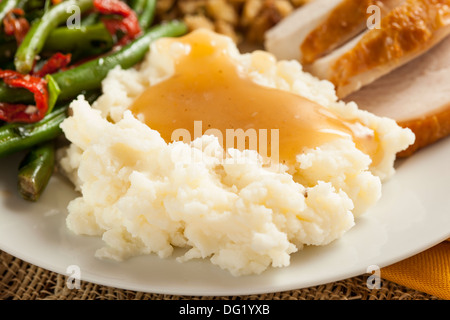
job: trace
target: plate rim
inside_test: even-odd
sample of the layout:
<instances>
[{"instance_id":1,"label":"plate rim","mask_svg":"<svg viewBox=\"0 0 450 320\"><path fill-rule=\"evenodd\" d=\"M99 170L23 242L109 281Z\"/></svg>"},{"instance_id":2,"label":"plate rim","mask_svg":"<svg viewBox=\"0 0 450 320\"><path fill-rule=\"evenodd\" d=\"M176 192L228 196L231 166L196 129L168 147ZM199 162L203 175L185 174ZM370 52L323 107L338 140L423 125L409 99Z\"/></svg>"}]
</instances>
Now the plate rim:
<instances>
[{"instance_id":1,"label":"plate rim","mask_svg":"<svg viewBox=\"0 0 450 320\"><path fill-rule=\"evenodd\" d=\"M152 286L147 283L127 283L121 280L110 281L105 277L92 276L90 272L81 274L80 280L94 284L111 287L124 290L128 290L153 294L165 294L183 296L237 296L263 294L303 289L326 284L351 278L367 274L363 267L359 266L348 271L342 271L337 274L333 274L310 281L303 281L303 284L293 281L292 283L279 285L275 284L271 285L265 284L261 287L244 289L240 287L236 289L232 288L218 288L212 289L208 287L202 290L185 287L175 288L172 286L166 288L159 286ZM378 256L376 261L376 265L382 268L409 258L426 250L450 238L450 229L446 232L437 234L429 237L421 245L417 245L401 253L395 254L393 257L392 254L385 258ZM68 276L61 266L52 265L51 261L46 261L36 256L30 256L25 252L21 252L15 249L13 244L8 245L0 240L0 249L10 255L23 261L41 268L61 275ZM442 148L450 150L450 138L445 141L438 143L427 149L438 149ZM424 150L421 156L426 157L427 150Z\"/></svg>"}]
</instances>

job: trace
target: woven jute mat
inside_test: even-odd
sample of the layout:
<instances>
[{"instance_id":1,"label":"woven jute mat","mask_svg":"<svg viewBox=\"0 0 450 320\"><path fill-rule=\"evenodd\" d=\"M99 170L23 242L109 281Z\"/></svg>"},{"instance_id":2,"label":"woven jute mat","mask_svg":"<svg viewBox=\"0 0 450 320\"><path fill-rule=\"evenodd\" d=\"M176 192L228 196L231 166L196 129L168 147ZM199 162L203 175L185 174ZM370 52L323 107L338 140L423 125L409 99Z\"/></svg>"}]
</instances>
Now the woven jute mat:
<instances>
[{"instance_id":1,"label":"woven jute mat","mask_svg":"<svg viewBox=\"0 0 450 320\"><path fill-rule=\"evenodd\" d=\"M81 281L79 289L69 289L66 285L66 276L46 270L24 261L0 250L0 300L127 300L199 300L203 299L214 300L352 300L356 299L363 300L438 300L438 298L424 293L409 289L386 280L382 280L380 289L369 289L367 285L367 277L361 276L319 286L283 292L254 295L238 296L216 296L212 297L206 296L180 296L130 291Z\"/></svg>"}]
</instances>

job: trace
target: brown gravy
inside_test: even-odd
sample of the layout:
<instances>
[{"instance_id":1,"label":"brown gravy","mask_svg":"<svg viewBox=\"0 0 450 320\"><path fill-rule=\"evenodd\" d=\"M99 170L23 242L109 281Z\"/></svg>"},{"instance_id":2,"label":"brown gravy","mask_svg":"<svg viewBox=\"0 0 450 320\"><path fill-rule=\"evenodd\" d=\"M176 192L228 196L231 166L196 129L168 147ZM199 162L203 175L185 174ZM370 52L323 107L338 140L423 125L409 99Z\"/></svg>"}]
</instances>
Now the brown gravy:
<instances>
[{"instance_id":1,"label":"brown gravy","mask_svg":"<svg viewBox=\"0 0 450 320\"><path fill-rule=\"evenodd\" d=\"M217 129L226 137L226 130L254 130L259 133L266 131L269 137L271 130L278 130L278 141L267 140L267 157L277 152L280 162L294 164L296 155L302 153L304 148L314 148L334 139L344 137L354 140L358 148L372 156L376 155L378 144L376 135L371 129L363 130L356 129L359 123L344 121L328 109L301 96L277 89L269 88L255 83L249 76L242 73L238 66L227 53L210 34L194 32L176 40L190 47L189 52L176 61L174 74L169 78L148 88L138 97L130 108L135 115L141 114L146 124L153 129L159 131L165 142L171 142L173 132L180 128L188 130L193 140L194 136L194 121L202 121L202 130ZM246 148L250 147L247 140ZM261 144L258 149L261 154ZM243 149L234 145L235 148ZM278 145L274 146L275 141Z\"/></svg>"}]
</instances>

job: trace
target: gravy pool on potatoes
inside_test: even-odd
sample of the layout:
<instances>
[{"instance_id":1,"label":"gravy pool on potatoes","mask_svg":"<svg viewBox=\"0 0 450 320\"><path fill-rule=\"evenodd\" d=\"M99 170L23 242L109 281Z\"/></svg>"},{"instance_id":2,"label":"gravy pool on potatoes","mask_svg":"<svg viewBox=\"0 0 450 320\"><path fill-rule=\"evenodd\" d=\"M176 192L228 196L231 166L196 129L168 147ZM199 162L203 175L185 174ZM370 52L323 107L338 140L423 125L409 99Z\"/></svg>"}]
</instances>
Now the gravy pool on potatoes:
<instances>
[{"instance_id":1,"label":"gravy pool on potatoes","mask_svg":"<svg viewBox=\"0 0 450 320\"><path fill-rule=\"evenodd\" d=\"M214 39L210 33L192 33L176 40L185 46L185 53L176 61L174 73L170 78L149 87L135 100L130 109L136 115L140 114L147 125L160 133L167 143L173 141L175 132L180 129L189 130L190 137L197 138L204 134L212 134L217 136L226 137L226 147L240 149L257 149L263 157L272 156L272 161L277 160L291 164L295 163L295 156L302 153L304 148L314 148L337 138L347 137L353 140L359 149L370 156L376 162L379 141L375 132L355 121L347 121L338 117L334 112L314 102L296 94L260 85L254 82L248 75L244 74L224 49L222 44ZM278 135L270 135L266 145L260 143L258 148L254 142L257 138L256 133L266 132L273 129L278 130ZM236 145L234 138L237 129L247 134L245 144ZM194 123L200 121L205 133L194 129ZM275 137L279 141L272 141ZM251 132L255 133L252 139Z\"/></svg>"}]
</instances>

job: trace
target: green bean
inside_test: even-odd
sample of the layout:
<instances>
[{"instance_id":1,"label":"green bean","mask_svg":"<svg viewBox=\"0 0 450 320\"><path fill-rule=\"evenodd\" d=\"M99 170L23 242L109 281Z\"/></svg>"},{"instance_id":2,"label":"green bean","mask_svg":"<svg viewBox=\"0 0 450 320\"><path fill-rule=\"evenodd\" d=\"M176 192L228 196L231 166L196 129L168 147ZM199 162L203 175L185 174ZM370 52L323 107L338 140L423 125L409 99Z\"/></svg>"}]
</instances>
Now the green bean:
<instances>
[{"instance_id":1,"label":"green bean","mask_svg":"<svg viewBox=\"0 0 450 320\"><path fill-rule=\"evenodd\" d=\"M17 0L4 0L0 2L0 25L2 25L2 22L6 15L9 11L16 7L19 1Z\"/></svg>"},{"instance_id":2,"label":"green bean","mask_svg":"<svg viewBox=\"0 0 450 320\"><path fill-rule=\"evenodd\" d=\"M47 82L48 92L48 107L46 113L46 114L51 113L55 105L56 105L57 99L60 93L60 91L59 87L53 77L49 74L48 73L45 77L45 78Z\"/></svg>"},{"instance_id":3,"label":"green bean","mask_svg":"<svg viewBox=\"0 0 450 320\"><path fill-rule=\"evenodd\" d=\"M25 89L21 88L12 88L8 86L2 82L0 82L0 101L2 102L15 103L33 103L34 99L34 98L33 94L29 91Z\"/></svg>"},{"instance_id":4,"label":"green bean","mask_svg":"<svg viewBox=\"0 0 450 320\"><path fill-rule=\"evenodd\" d=\"M135 11L138 16L141 14L144 9L145 5L147 1L148 0L134 0L130 1L130 7Z\"/></svg>"},{"instance_id":5,"label":"green bean","mask_svg":"<svg viewBox=\"0 0 450 320\"><path fill-rule=\"evenodd\" d=\"M91 90L100 88L101 82L106 76L110 70L117 66L121 66L124 69L130 68L142 60L149 48L150 43L158 38L179 36L187 32L187 28L184 23L177 21L173 21L168 23L163 24L153 27L142 36L122 48L122 49L107 56L101 57L83 64L77 67L61 72L52 75L60 87L61 92L59 97L62 101L75 98L81 92L85 90Z\"/></svg>"},{"instance_id":6,"label":"green bean","mask_svg":"<svg viewBox=\"0 0 450 320\"><path fill-rule=\"evenodd\" d=\"M45 116L42 120L36 123L25 124L19 123L4 124L3 126L0 126L0 158L4 156L28 149L37 144L52 140L59 136L62 132L59 126L63 120L67 117L68 104L64 105L59 105L53 109L53 111ZM93 103L99 96L101 92L98 90L92 90L94 91L84 92L85 98L89 103Z\"/></svg>"},{"instance_id":7,"label":"green bean","mask_svg":"<svg viewBox=\"0 0 450 320\"><path fill-rule=\"evenodd\" d=\"M21 162L19 166L18 179L18 190L20 194L25 200L32 201L37 201L46 187L54 171L55 163L55 148L53 140L43 144L34 146L27 154Z\"/></svg>"},{"instance_id":8,"label":"green bean","mask_svg":"<svg viewBox=\"0 0 450 320\"><path fill-rule=\"evenodd\" d=\"M51 32L42 50L43 53L52 53L57 52L72 53L72 61L89 56L95 56L106 52L113 47L113 38L101 22L95 25L83 26L80 28L69 29L65 27L57 28ZM17 49L16 41L9 41L0 44L0 63L4 63L12 60Z\"/></svg>"},{"instance_id":9,"label":"green bean","mask_svg":"<svg viewBox=\"0 0 450 320\"><path fill-rule=\"evenodd\" d=\"M148 29L151 25L154 19L156 7L156 0L145 0L145 5L142 11L139 16L138 20L141 27L144 30Z\"/></svg>"},{"instance_id":10,"label":"green bean","mask_svg":"<svg viewBox=\"0 0 450 320\"><path fill-rule=\"evenodd\" d=\"M51 1L49 0L45 0L44 3L44 13L45 13L49 10L51 3Z\"/></svg>"},{"instance_id":11,"label":"green bean","mask_svg":"<svg viewBox=\"0 0 450 320\"><path fill-rule=\"evenodd\" d=\"M53 7L44 14L42 18L33 23L23 41L16 52L15 61L16 70L22 73L28 73L32 70L36 57L41 51L50 32L69 18L74 13L70 10L75 6L78 7L81 13L93 7L93 0L67 0Z\"/></svg>"},{"instance_id":12,"label":"green bean","mask_svg":"<svg viewBox=\"0 0 450 320\"><path fill-rule=\"evenodd\" d=\"M16 152L25 150L30 148L37 144L52 140L61 134L62 132L58 125L65 119L68 106L64 106L62 107L56 108L39 122L31 124L21 124L17 123L7 124L0 127L0 157L15 153Z\"/></svg>"},{"instance_id":13,"label":"green bean","mask_svg":"<svg viewBox=\"0 0 450 320\"><path fill-rule=\"evenodd\" d=\"M74 68L56 73L52 75L61 90L59 97L58 102L63 102L74 98L84 91L89 91L101 88L101 82L106 76L110 70L119 65L124 69L132 67L143 59L149 48L150 43L159 38L164 37L173 37L182 35L187 32L187 27L183 22L177 21L172 21L151 28L143 35L119 50L103 57L92 60ZM31 93L23 89L11 88L0 82L0 101L12 103L19 103L17 102L29 103L33 103L33 97Z\"/></svg>"},{"instance_id":14,"label":"green bean","mask_svg":"<svg viewBox=\"0 0 450 320\"><path fill-rule=\"evenodd\" d=\"M58 28L51 32L43 48L42 52L57 52L72 53L72 61L89 56L96 56L104 53L110 50L113 46L113 38L105 27L103 23L96 23L98 24L87 26L83 26L79 28L70 29L63 27Z\"/></svg>"},{"instance_id":15,"label":"green bean","mask_svg":"<svg viewBox=\"0 0 450 320\"><path fill-rule=\"evenodd\" d=\"M131 8L134 10L138 17L139 23L142 29L145 30L150 26L153 20L155 12L156 6L156 0L133 0L135 1L131 1Z\"/></svg>"}]
</instances>

